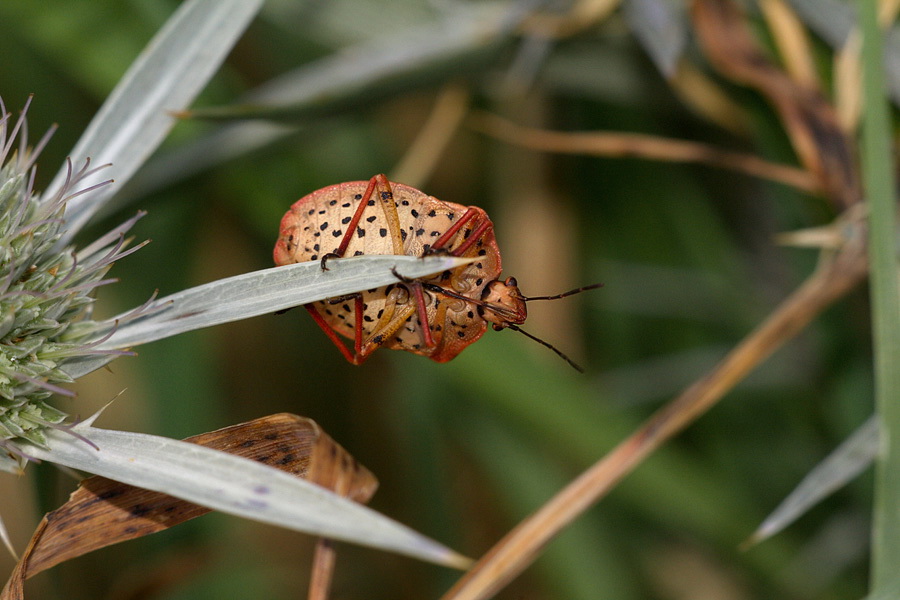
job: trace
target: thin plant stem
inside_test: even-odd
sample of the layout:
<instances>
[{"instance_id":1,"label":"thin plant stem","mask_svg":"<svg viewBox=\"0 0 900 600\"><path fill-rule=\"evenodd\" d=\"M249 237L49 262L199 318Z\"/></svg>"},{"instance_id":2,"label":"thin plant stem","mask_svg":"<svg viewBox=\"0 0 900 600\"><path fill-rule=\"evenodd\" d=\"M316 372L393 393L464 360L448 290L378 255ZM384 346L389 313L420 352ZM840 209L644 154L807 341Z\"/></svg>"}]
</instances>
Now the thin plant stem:
<instances>
[{"instance_id":1,"label":"thin plant stem","mask_svg":"<svg viewBox=\"0 0 900 600\"><path fill-rule=\"evenodd\" d=\"M900 576L897 567L900 561L900 444L894 442L900 439L900 312L895 237L896 230L894 188L891 166L890 125L883 73L882 32L878 24L878 3L862 0L858 4L863 37L863 90L864 100L862 142L862 163L865 188L869 206L869 246L876 406L881 426L881 447L876 463L876 472L872 544L871 591L876 594L895 585Z\"/></svg>"}]
</instances>

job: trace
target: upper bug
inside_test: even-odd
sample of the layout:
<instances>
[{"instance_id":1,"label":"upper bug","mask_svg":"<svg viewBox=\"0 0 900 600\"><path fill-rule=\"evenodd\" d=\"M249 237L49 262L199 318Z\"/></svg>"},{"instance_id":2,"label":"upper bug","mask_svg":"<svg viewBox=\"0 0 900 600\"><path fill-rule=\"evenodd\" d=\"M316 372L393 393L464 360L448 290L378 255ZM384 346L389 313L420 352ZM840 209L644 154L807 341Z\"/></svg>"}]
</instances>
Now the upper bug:
<instances>
[{"instance_id":1,"label":"upper bug","mask_svg":"<svg viewBox=\"0 0 900 600\"><path fill-rule=\"evenodd\" d=\"M527 300L558 298L599 286L595 285L550 297L525 297L513 277L500 281L501 259L489 217L482 209L444 202L411 187L388 181L384 175L375 175L371 180L341 183L312 192L294 203L281 220L279 237L273 252L277 266L319 259L325 269L327 258L373 254L400 254L419 256L438 252L477 260L427 279L411 280L398 275L398 283L348 296L304 305L311 315L351 364L361 364L379 347L410 351L445 363L482 336L490 322L495 330L513 328L551 348L575 367L581 369L558 350L518 328L527 319ZM352 353L335 332L354 341Z\"/></svg>"}]
</instances>

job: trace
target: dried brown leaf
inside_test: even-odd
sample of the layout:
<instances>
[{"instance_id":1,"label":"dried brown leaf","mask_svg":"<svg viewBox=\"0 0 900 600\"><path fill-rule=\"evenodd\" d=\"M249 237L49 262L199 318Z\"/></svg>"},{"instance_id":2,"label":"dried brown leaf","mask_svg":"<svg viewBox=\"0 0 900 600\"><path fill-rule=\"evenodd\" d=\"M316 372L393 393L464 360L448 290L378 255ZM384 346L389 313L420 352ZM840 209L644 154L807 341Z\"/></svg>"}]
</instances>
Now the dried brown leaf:
<instances>
[{"instance_id":1,"label":"dried brown leaf","mask_svg":"<svg viewBox=\"0 0 900 600\"><path fill-rule=\"evenodd\" d=\"M861 201L860 183L853 147L841 126L833 108L817 90L799 85L769 60L750 33L744 16L732 0L694 0L692 15L697 36L710 62L726 77L756 89L765 96L776 110L802 164L815 176L824 192L840 209L846 208Z\"/></svg>"},{"instance_id":2,"label":"dried brown leaf","mask_svg":"<svg viewBox=\"0 0 900 600\"><path fill-rule=\"evenodd\" d=\"M63 506L47 514L38 527L5 588L0 600L23 599L24 580L55 565L104 547L160 531L210 512L209 509L166 495L96 476L84 480ZM367 502L377 488L376 478L309 419L285 413L281 413L188 438L187 441L261 462L341 493L359 502Z\"/></svg>"}]
</instances>

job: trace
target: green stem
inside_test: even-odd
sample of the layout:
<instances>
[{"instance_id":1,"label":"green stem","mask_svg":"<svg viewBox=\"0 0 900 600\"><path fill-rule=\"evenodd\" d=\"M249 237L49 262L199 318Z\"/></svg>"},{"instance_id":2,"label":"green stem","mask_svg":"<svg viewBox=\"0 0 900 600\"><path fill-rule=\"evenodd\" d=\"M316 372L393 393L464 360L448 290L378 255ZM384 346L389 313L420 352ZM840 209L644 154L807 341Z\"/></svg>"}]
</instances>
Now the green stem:
<instances>
[{"instance_id":1,"label":"green stem","mask_svg":"<svg viewBox=\"0 0 900 600\"><path fill-rule=\"evenodd\" d=\"M891 124L884 92L882 34L877 21L877 1L860 0L858 4L863 38L863 92L865 97L862 138L862 162L866 196L869 206L871 289L876 405L881 425L881 450L876 465L871 582L873 595L890 588L900 576L900 442L900 418L900 309L895 240L895 222L894 183L891 168Z\"/></svg>"}]
</instances>

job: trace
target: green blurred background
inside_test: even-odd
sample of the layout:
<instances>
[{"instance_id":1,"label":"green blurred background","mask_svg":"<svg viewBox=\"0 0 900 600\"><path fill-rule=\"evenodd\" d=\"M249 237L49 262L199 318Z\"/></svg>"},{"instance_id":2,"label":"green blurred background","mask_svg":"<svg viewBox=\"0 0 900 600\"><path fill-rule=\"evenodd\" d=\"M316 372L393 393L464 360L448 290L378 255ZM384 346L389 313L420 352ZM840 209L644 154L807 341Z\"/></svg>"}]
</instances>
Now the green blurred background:
<instances>
[{"instance_id":1,"label":"green blurred background","mask_svg":"<svg viewBox=\"0 0 900 600\"><path fill-rule=\"evenodd\" d=\"M778 185L708 168L626 159L549 155L509 146L475 131L465 122L421 181L408 182L443 200L484 207L493 217L507 275L517 276L525 295L548 294L602 280L605 288L561 301L531 304L527 329L575 357L588 371L581 376L547 350L512 332L490 333L445 366L399 352L379 351L361 368L346 363L303 311L261 317L152 344L79 382L77 401L57 401L73 414L88 415L124 390L98 424L179 438L284 410L313 418L382 481L372 506L470 556L476 556L634 429L647 416L707 370L803 280L815 265L816 251L776 246L775 233L828 223L833 216L824 201ZM737 547L805 474L872 412L867 298L859 291L832 309L725 398L724 402L662 450L548 547L544 556L498 597L510 599L833 599L865 595L870 482L868 475L833 496L776 538L744 552ZM327 97L275 142L234 156L178 177L178 168L196 166L196 155L177 156L222 125L208 122L182 122L158 155L165 159L123 192L130 202L95 226L98 234L143 208L150 213L132 231L152 244L114 266L120 283L100 290L96 315L109 316L145 301L156 288L162 295L225 276L268 267L281 215L298 197L326 185L394 171L449 83L468 91L472 108L499 113L519 123L560 130L611 130L693 140L793 163L791 148L770 108L749 91L724 86L753 119L752 135L740 137L722 130L683 107L617 13L569 39L508 38L473 57L447 56L446 70L387 78L366 102L329 106ZM29 124L34 139L55 121L61 126L39 163L38 190L48 182L117 80L178 3L146 0L80 2L7 0L0 4L0 93L14 112L34 93ZM36 597L79 599L295 598L304 594L312 542L306 536L215 514L169 531L95 553L41 575L29 588ZM333 0L268 3L196 106L227 106L258 85L361 43L421 44L420 33L480 7L473 2ZM372 550L340 545L333 598L400 599L436 598L458 577L456 573ZM43 513L62 503L74 484L46 465L1 478L0 511L19 549Z\"/></svg>"}]
</instances>

